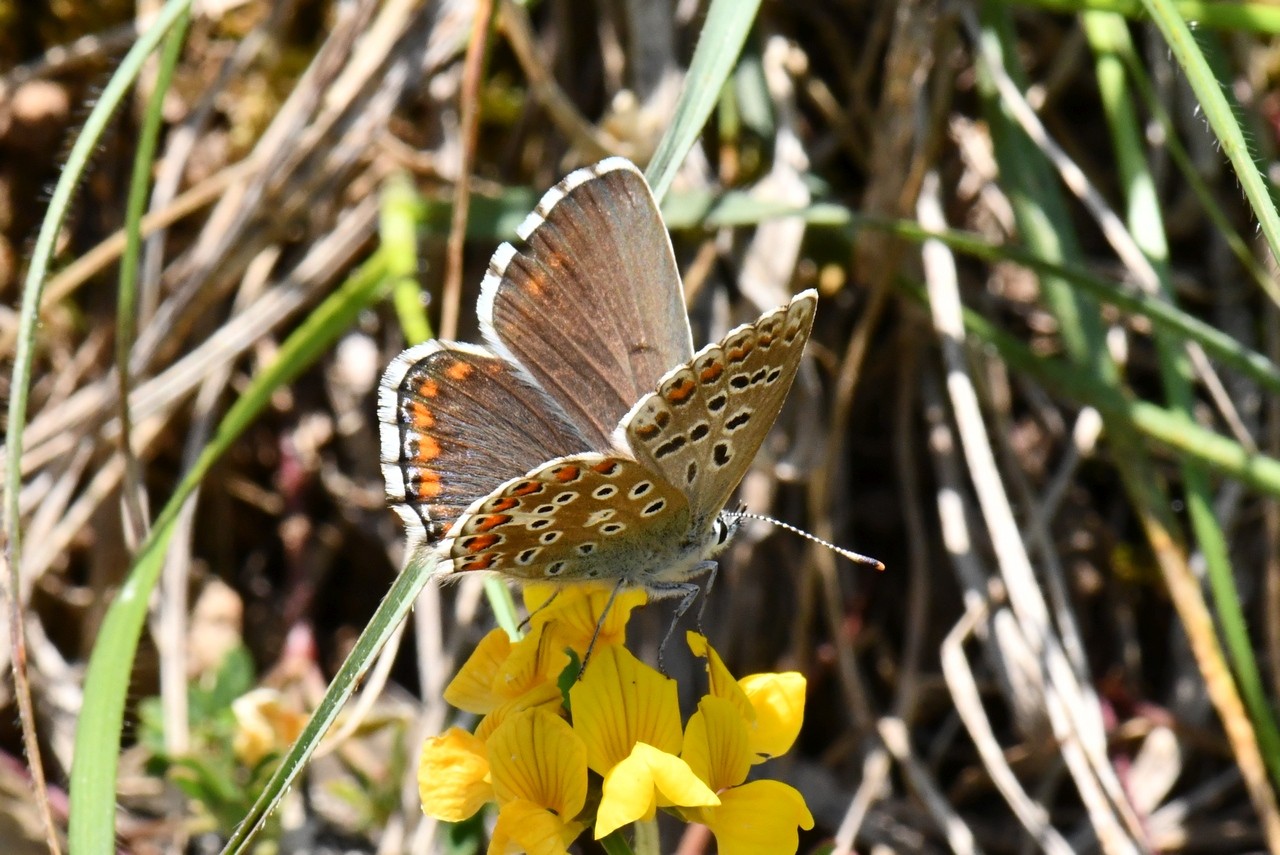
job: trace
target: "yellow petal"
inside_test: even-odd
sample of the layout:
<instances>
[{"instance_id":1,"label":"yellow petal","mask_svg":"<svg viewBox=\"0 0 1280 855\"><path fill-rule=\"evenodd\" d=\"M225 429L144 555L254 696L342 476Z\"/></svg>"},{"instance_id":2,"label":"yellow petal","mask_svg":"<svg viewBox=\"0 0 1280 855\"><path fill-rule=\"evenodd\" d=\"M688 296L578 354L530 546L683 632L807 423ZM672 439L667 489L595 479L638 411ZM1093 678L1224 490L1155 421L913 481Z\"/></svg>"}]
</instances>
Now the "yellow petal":
<instances>
[{"instance_id":1,"label":"yellow petal","mask_svg":"<svg viewBox=\"0 0 1280 855\"><path fill-rule=\"evenodd\" d=\"M496 628L485 636L444 691L443 698L451 705L459 709L477 714L485 714L497 707L504 700L494 695L492 688L494 679L511 650L511 641L504 630Z\"/></svg>"},{"instance_id":2,"label":"yellow petal","mask_svg":"<svg viewBox=\"0 0 1280 855\"><path fill-rule=\"evenodd\" d=\"M695 656L706 658L709 687L709 694L731 701L749 721L754 718L755 712L740 686L719 655L703 635L690 631L686 635L687 642Z\"/></svg>"},{"instance_id":3,"label":"yellow petal","mask_svg":"<svg viewBox=\"0 0 1280 855\"><path fill-rule=\"evenodd\" d=\"M754 723L749 726L749 750L756 756L755 763L787 753L794 743L802 725L805 706L806 678L797 672L752 674L738 681L756 714Z\"/></svg>"},{"instance_id":4,"label":"yellow petal","mask_svg":"<svg viewBox=\"0 0 1280 855\"><path fill-rule=\"evenodd\" d=\"M493 800L494 792L488 780L489 766L485 744L473 735L458 728L452 728L443 734L426 740L421 753L418 772L419 789L424 813L440 820L458 822L473 816L486 802Z\"/></svg>"},{"instance_id":5,"label":"yellow petal","mask_svg":"<svg viewBox=\"0 0 1280 855\"><path fill-rule=\"evenodd\" d=\"M517 698L546 683L554 683L569 661L568 655L564 653L551 634L540 627L531 632L523 639L511 647L510 653L497 669L492 681L492 694L505 701Z\"/></svg>"},{"instance_id":6,"label":"yellow petal","mask_svg":"<svg viewBox=\"0 0 1280 855\"><path fill-rule=\"evenodd\" d=\"M634 744L643 742L671 755L678 755L682 741L676 683L641 662L622 646L612 646L597 650L589 662L581 678L569 691L574 729L587 745L589 768L602 775L631 754Z\"/></svg>"},{"instance_id":7,"label":"yellow petal","mask_svg":"<svg viewBox=\"0 0 1280 855\"><path fill-rule=\"evenodd\" d=\"M560 817L532 802L524 800L516 800L505 805L500 809L495 827L491 836L488 851L489 855L512 855L523 852L529 855L567 855L568 847L583 829L582 823L565 823Z\"/></svg>"},{"instance_id":8,"label":"yellow petal","mask_svg":"<svg viewBox=\"0 0 1280 855\"><path fill-rule=\"evenodd\" d=\"M626 625L633 610L648 599L644 589L632 589L619 593L610 607L609 600L613 595L614 585L598 585L593 584L561 588L560 593L550 603L538 602L547 593L541 590L532 599L527 593L526 602L531 608L531 627L547 626L552 630L561 647L568 647L583 655L594 637L596 648L625 642ZM608 610L602 621L601 616L607 606Z\"/></svg>"},{"instance_id":9,"label":"yellow petal","mask_svg":"<svg viewBox=\"0 0 1280 855\"><path fill-rule=\"evenodd\" d=\"M785 852L796 852L798 845L798 828L812 829L814 821L799 792L786 784L770 780L760 780L720 793L720 806L702 808L693 813L715 833L719 855L774 855Z\"/></svg>"},{"instance_id":10,"label":"yellow petal","mask_svg":"<svg viewBox=\"0 0 1280 855\"><path fill-rule=\"evenodd\" d=\"M748 725L735 705L730 701L708 695L699 704L698 710L690 719L686 728L682 757L699 778L715 791L736 786L745 780L751 765L752 757L748 749Z\"/></svg>"},{"instance_id":11,"label":"yellow petal","mask_svg":"<svg viewBox=\"0 0 1280 855\"><path fill-rule=\"evenodd\" d=\"M494 791L500 804L524 799L567 819L575 818L585 803L587 787L586 747L568 724L556 715L537 709L515 713L495 731L486 743Z\"/></svg>"},{"instance_id":12,"label":"yellow petal","mask_svg":"<svg viewBox=\"0 0 1280 855\"><path fill-rule=\"evenodd\" d=\"M597 814L594 836L599 840L621 826L639 820L653 818L660 799L664 805L687 807L718 805L719 799L693 772L689 765L679 758L643 743L637 743L629 756L614 766L604 777L601 802Z\"/></svg>"},{"instance_id":13,"label":"yellow petal","mask_svg":"<svg viewBox=\"0 0 1280 855\"><path fill-rule=\"evenodd\" d=\"M517 698L507 702L496 708L482 719L475 732L476 736L486 742L493 732L513 714L530 709L539 709L557 715L561 715L563 699L562 693L557 685L550 683L544 683Z\"/></svg>"}]
</instances>

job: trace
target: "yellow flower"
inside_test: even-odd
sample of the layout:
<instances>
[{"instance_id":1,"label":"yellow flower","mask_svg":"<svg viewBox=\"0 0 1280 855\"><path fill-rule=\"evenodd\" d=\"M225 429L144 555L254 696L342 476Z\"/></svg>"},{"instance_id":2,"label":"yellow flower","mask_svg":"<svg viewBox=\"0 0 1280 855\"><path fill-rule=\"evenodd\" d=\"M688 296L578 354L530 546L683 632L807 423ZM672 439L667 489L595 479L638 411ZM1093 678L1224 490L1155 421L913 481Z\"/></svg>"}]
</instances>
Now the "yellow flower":
<instances>
[{"instance_id":1,"label":"yellow flower","mask_svg":"<svg viewBox=\"0 0 1280 855\"><path fill-rule=\"evenodd\" d=\"M487 714L548 684L554 685L560 673L568 663L568 656L559 649L552 634L537 630L514 644L502 629L495 629L485 636L444 691L445 701L460 709L477 714Z\"/></svg>"},{"instance_id":2,"label":"yellow flower","mask_svg":"<svg viewBox=\"0 0 1280 855\"><path fill-rule=\"evenodd\" d=\"M614 585L581 585L570 587L536 584L524 586L525 605L530 614L530 624L533 629L548 625L554 633L560 648L568 647L583 656L594 636L596 648L624 643L626 625L633 610L647 601L647 593L642 589L628 589L618 594L601 621L601 615L613 593Z\"/></svg>"},{"instance_id":3,"label":"yellow flower","mask_svg":"<svg viewBox=\"0 0 1280 855\"><path fill-rule=\"evenodd\" d=\"M306 723L308 716L288 702L276 689L257 688L232 701L232 711L236 724L233 740L233 750L237 759L247 766L254 766L270 754L282 752L295 741Z\"/></svg>"},{"instance_id":4,"label":"yellow flower","mask_svg":"<svg viewBox=\"0 0 1280 855\"><path fill-rule=\"evenodd\" d=\"M483 805L494 798L494 791L490 782L488 757L484 742L470 733L456 727L439 736L426 739L421 755L418 774L419 790L425 814L440 820L455 822L464 820L474 815Z\"/></svg>"},{"instance_id":5,"label":"yellow flower","mask_svg":"<svg viewBox=\"0 0 1280 855\"><path fill-rule=\"evenodd\" d=\"M743 783L753 760L748 748L748 723L732 701L708 695L700 702L698 710L690 719L685 735L683 757L689 765L719 796L720 805L689 808L682 812L691 820L706 824L715 836L720 855L769 855L780 852L795 852L798 845L797 826L808 830L815 824L799 791L781 782L766 780Z\"/></svg>"},{"instance_id":6,"label":"yellow flower","mask_svg":"<svg viewBox=\"0 0 1280 855\"><path fill-rule=\"evenodd\" d=\"M749 724L749 749L754 756L753 763L758 763L770 758L780 756L790 750L799 734L804 715L806 683L805 677L797 672L750 674L738 681L755 712L754 721Z\"/></svg>"},{"instance_id":7,"label":"yellow flower","mask_svg":"<svg viewBox=\"0 0 1280 855\"><path fill-rule=\"evenodd\" d=\"M689 631L687 640L694 655L708 659L709 695L731 702L744 717L748 728L748 749L755 764L786 753L797 738L803 721L806 685L805 677L797 672L768 673L751 675L736 681L717 653L702 635Z\"/></svg>"},{"instance_id":8,"label":"yellow flower","mask_svg":"<svg viewBox=\"0 0 1280 855\"><path fill-rule=\"evenodd\" d=\"M494 792L500 806L497 824L490 845L489 853L524 851L538 855L564 852L586 825L575 820L585 804L587 789L587 748L564 719L541 709L531 709L516 713L495 730L486 744Z\"/></svg>"},{"instance_id":9,"label":"yellow flower","mask_svg":"<svg viewBox=\"0 0 1280 855\"><path fill-rule=\"evenodd\" d=\"M622 646L608 646L594 654L580 681L569 690L574 728L586 745L588 767L604 777L601 803L596 818L594 834L597 840L628 823L653 817L658 806L694 806L719 804L716 796L679 756L682 740L675 682L644 665Z\"/></svg>"}]
</instances>

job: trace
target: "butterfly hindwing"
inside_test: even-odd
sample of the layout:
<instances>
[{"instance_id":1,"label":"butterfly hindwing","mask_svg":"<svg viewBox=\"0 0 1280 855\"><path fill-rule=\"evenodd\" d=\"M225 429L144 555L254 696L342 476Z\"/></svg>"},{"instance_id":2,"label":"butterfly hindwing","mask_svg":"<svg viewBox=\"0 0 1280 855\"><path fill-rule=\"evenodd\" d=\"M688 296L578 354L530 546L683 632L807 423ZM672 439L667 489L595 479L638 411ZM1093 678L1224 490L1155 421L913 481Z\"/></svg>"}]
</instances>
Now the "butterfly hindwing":
<instances>
[{"instance_id":1,"label":"butterfly hindwing","mask_svg":"<svg viewBox=\"0 0 1280 855\"><path fill-rule=\"evenodd\" d=\"M818 296L813 290L800 293L787 304L764 314L755 322L738 327L718 343L703 348L691 361L670 371L662 379L656 390L638 401L619 426L620 439L642 465L660 475L685 494L690 505L691 523L695 531L705 531L742 479L776 419L795 376L813 321Z\"/></svg>"},{"instance_id":2,"label":"butterfly hindwing","mask_svg":"<svg viewBox=\"0 0 1280 855\"><path fill-rule=\"evenodd\" d=\"M555 459L523 476L511 479L466 510L438 546L442 559L436 571L444 575L480 571L526 581L561 582L626 579L642 585L646 575L663 569L679 551L689 524L688 506L682 494L635 462L623 457L592 453Z\"/></svg>"}]
</instances>

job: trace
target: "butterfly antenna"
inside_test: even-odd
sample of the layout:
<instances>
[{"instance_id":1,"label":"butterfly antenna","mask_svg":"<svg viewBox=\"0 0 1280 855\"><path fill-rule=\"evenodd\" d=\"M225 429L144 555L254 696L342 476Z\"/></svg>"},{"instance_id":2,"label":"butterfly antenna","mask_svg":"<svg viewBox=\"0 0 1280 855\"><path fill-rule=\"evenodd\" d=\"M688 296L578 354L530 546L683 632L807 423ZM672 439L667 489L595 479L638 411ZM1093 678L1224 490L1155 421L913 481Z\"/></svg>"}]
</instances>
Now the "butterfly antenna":
<instances>
[{"instance_id":1,"label":"butterfly antenna","mask_svg":"<svg viewBox=\"0 0 1280 855\"><path fill-rule=\"evenodd\" d=\"M739 519L752 519L766 522L800 536L814 543L821 545L855 563L869 565L882 572L886 568L881 561L852 551L836 545L795 526L764 515L743 511L736 511L728 514Z\"/></svg>"}]
</instances>

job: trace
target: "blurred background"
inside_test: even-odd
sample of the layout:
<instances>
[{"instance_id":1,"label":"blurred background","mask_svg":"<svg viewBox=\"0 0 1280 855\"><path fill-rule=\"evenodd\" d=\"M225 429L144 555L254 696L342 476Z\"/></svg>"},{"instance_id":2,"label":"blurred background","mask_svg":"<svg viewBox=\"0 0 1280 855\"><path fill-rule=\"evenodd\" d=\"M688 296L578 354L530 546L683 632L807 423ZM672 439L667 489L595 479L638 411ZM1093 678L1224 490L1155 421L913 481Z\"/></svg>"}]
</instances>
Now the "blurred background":
<instances>
[{"instance_id":1,"label":"blurred background","mask_svg":"<svg viewBox=\"0 0 1280 855\"><path fill-rule=\"evenodd\" d=\"M1280 320L1269 230L1278 110L1275 9L1260 4L1197 8L1191 51L1204 68L1184 73L1158 3L766 1L701 137L664 200L698 346L810 286L822 294L811 344L786 408L740 491L745 505L885 562L879 575L769 525L750 523L725 557L703 624L735 673L798 669L809 678L808 716L799 744L768 771L801 789L817 822L800 851L1002 852L1280 851L1280 743L1272 704L1280 685ZM42 289L22 458L20 594L34 707L52 817L62 825L86 661L151 524L254 379L283 358L292 368L183 505L128 679L115 834L120 852L218 851L341 663L402 566L402 530L384 504L374 399L381 370L408 343L430 335L478 341L474 306L487 260L547 188L572 169L615 153L645 164L669 126L707 10L698 0L545 0L537 3L218 0L196 6L159 108L131 307L118 303L129 183L162 65L154 58L91 154ZM463 585L432 593L340 728L261 835L284 852L481 851L484 821L442 830L422 818L414 781L418 745L451 721L439 688L493 620L478 589ZM71 141L158 3L0 3L0 389L9 401L28 258ZM0 689L0 850L45 852L11 680ZM671 614L665 603L645 610L632 646L652 663ZM316 333L317 307L376 278ZM682 852L714 851L695 829L669 843ZM1228 154L1257 167L1254 198ZM469 177L465 221L454 216L462 177Z\"/></svg>"}]
</instances>

